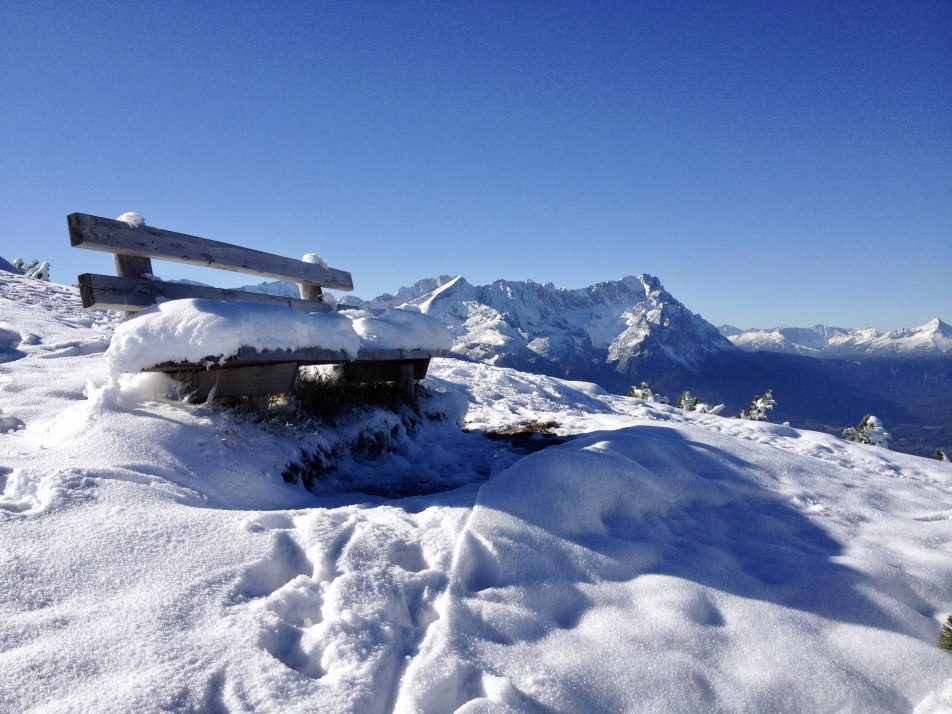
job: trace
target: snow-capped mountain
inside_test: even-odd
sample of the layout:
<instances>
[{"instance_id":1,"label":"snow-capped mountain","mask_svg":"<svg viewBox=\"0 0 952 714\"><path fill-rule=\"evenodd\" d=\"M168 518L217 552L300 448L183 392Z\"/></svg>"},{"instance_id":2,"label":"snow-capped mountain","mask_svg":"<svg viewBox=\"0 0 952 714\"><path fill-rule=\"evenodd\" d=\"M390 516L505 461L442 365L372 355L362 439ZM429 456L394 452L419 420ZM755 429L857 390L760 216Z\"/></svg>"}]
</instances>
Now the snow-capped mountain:
<instances>
[{"instance_id":1,"label":"snow-capped mountain","mask_svg":"<svg viewBox=\"0 0 952 714\"><path fill-rule=\"evenodd\" d=\"M557 288L551 283L498 280L488 285L472 285L462 277L437 276L365 302L349 298L346 302L369 307L399 307L420 311L444 321L454 336L453 354L473 360L556 376L594 380L611 389L624 389L638 375L672 367L690 372L698 369L711 355L736 349L711 324L692 312L665 290L658 278L643 273L578 289ZM269 291L282 289L270 283Z\"/></svg>"},{"instance_id":2,"label":"snow-capped mountain","mask_svg":"<svg viewBox=\"0 0 952 714\"><path fill-rule=\"evenodd\" d=\"M662 360L692 371L713 353L733 349L714 327L693 313L666 291L656 277L643 274L572 290L534 282L499 280L489 285L474 286L459 276L401 304L403 308L420 310L447 323L455 337L454 352L467 358L488 363L577 378L610 371L630 379L636 366L646 361Z\"/></svg>"},{"instance_id":3,"label":"snow-capped mountain","mask_svg":"<svg viewBox=\"0 0 952 714\"><path fill-rule=\"evenodd\" d=\"M749 351L768 351L826 357L892 355L912 356L952 354L952 327L937 318L917 328L903 328L886 332L881 332L871 328L849 329L819 325L809 328L780 327L769 329L755 329L743 330L726 324L719 328L720 332L739 348Z\"/></svg>"}]
</instances>

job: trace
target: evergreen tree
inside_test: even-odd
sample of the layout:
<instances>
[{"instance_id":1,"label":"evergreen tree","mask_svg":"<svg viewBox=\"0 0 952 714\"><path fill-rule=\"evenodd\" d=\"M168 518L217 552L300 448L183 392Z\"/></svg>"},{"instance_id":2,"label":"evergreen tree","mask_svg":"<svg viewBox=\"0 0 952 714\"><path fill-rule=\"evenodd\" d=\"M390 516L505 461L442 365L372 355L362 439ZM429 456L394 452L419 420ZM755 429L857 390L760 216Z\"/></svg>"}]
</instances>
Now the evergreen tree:
<instances>
[{"instance_id":1,"label":"evergreen tree","mask_svg":"<svg viewBox=\"0 0 952 714\"><path fill-rule=\"evenodd\" d=\"M652 391L646 382L642 381L639 388L641 395L641 399L648 401L655 401L655 397Z\"/></svg>"},{"instance_id":2,"label":"evergreen tree","mask_svg":"<svg viewBox=\"0 0 952 714\"><path fill-rule=\"evenodd\" d=\"M952 652L952 615L949 615L945 622L942 626L938 640L938 647L947 651Z\"/></svg>"},{"instance_id":3,"label":"evergreen tree","mask_svg":"<svg viewBox=\"0 0 952 714\"><path fill-rule=\"evenodd\" d=\"M949 462L950 460L949 456L941 449L936 449L933 455L936 459L940 461Z\"/></svg>"},{"instance_id":4,"label":"evergreen tree","mask_svg":"<svg viewBox=\"0 0 952 714\"><path fill-rule=\"evenodd\" d=\"M677 403L677 407L689 411L695 411L698 403L698 399L691 396L689 391L683 391L679 397Z\"/></svg>"},{"instance_id":5,"label":"evergreen tree","mask_svg":"<svg viewBox=\"0 0 952 714\"><path fill-rule=\"evenodd\" d=\"M652 402L656 401L656 397L645 381L642 381L639 387L631 386L628 391L627 396Z\"/></svg>"},{"instance_id":6,"label":"evergreen tree","mask_svg":"<svg viewBox=\"0 0 952 714\"><path fill-rule=\"evenodd\" d=\"M880 419L872 414L866 414L859 423L857 427L849 427L845 428L840 432L843 439L859 443L880 446L884 448L888 448L888 441L891 437L890 433L886 432Z\"/></svg>"},{"instance_id":7,"label":"evergreen tree","mask_svg":"<svg viewBox=\"0 0 952 714\"><path fill-rule=\"evenodd\" d=\"M772 396L772 390L768 389L762 397L755 395L747 409L738 414L740 418L756 421L767 421L767 413L773 409L776 403Z\"/></svg>"}]
</instances>

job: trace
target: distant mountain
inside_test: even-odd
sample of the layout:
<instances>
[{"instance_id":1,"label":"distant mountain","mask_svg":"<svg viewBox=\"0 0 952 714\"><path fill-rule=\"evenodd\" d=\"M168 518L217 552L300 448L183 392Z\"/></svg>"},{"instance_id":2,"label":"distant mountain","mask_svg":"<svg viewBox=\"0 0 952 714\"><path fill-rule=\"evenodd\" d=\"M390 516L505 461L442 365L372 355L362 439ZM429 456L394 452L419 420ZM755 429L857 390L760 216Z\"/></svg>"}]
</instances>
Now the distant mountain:
<instances>
[{"instance_id":1,"label":"distant mountain","mask_svg":"<svg viewBox=\"0 0 952 714\"><path fill-rule=\"evenodd\" d=\"M437 276L365 302L351 298L347 302L373 308L400 307L430 314L447 324L455 338L453 353L468 359L560 377L594 381L617 391L624 391L638 374L670 371L673 366L688 373L699 369L711 354L737 349L709 323L688 309L664 289L657 277L643 274L572 290L534 282L498 280L488 285L473 286L462 277ZM293 286L269 283L265 290L290 295ZM261 285L248 288L263 291Z\"/></svg>"},{"instance_id":2,"label":"distant mountain","mask_svg":"<svg viewBox=\"0 0 952 714\"><path fill-rule=\"evenodd\" d=\"M920 327L881 332L871 328L849 329L819 325L809 328L781 328L741 330L728 324L719 328L720 332L738 347L747 351L765 351L826 357L881 356L947 355L952 354L952 327L937 318Z\"/></svg>"},{"instance_id":3,"label":"distant mountain","mask_svg":"<svg viewBox=\"0 0 952 714\"><path fill-rule=\"evenodd\" d=\"M456 338L453 351L464 358L556 376L593 380L613 389L626 389L637 373L656 368L668 369L673 365L688 371L696 370L714 353L736 349L714 327L685 307L665 290L657 278L644 274L573 290L527 281L497 281L489 285L473 286L460 276L440 283L424 294L421 282L406 295L418 294L400 305L433 315L448 325Z\"/></svg>"}]
</instances>

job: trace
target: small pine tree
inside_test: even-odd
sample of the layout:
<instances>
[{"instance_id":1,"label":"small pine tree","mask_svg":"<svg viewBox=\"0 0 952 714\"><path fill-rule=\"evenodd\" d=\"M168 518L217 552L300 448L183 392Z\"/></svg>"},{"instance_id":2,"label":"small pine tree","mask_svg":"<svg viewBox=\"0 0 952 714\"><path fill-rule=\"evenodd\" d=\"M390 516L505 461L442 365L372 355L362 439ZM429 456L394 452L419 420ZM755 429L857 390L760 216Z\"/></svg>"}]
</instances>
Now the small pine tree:
<instances>
[{"instance_id":1,"label":"small pine tree","mask_svg":"<svg viewBox=\"0 0 952 714\"><path fill-rule=\"evenodd\" d=\"M950 460L949 456L941 449L936 449L934 453L934 458L940 461L949 462Z\"/></svg>"},{"instance_id":2,"label":"small pine tree","mask_svg":"<svg viewBox=\"0 0 952 714\"><path fill-rule=\"evenodd\" d=\"M880 419L872 414L866 414L859 423L857 427L849 427L845 428L840 432L843 439L859 443L880 446L884 448L888 448L888 441L891 437L890 433L886 432Z\"/></svg>"},{"instance_id":3,"label":"small pine tree","mask_svg":"<svg viewBox=\"0 0 952 714\"><path fill-rule=\"evenodd\" d=\"M654 394L645 381L642 381L638 387L631 386L628 391L627 396L637 398L650 402L657 401Z\"/></svg>"},{"instance_id":4,"label":"small pine tree","mask_svg":"<svg viewBox=\"0 0 952 714\"><path fill-rule=\"evenodd\" d=\"M679 397L677 403L677 407L689 411L695 411L697 407L698 401L697 397L692 397L689 391L683 391Z\"/></svg>"},{"instance_id":5,"label":"small pine tree","mask_svg":"<svg viewBox=\"0 0 952 714\"><path fill-rule=\"evenodd\" d=\"M949 615L944 624L942 625L937 643L940 648L952 653L952 615Z\"/></svg>"},{"instance_id":6,"label":"small pine tree","mask_svg":"<svg viewBox=\"0 0 952 714\"><path fill-rule=\"evenodd\" d=\"M755 395L747 409L739 414L739 418L756 421L767 421L767 413L775 407L776 403L772 396L772 390L768 389L762 397Z\"/></svg>"},{"instance_id":7,"label":"small pine tree","mask_svg":"<svg viewBox=\"0 0 952 714\"><path fill-rule=\"evenodd\" d=\"M648 401L655 401L655 398L654 394L645 381L642 381L639 388L641 395L641 399Z\"/></svg>"}]
</instances>

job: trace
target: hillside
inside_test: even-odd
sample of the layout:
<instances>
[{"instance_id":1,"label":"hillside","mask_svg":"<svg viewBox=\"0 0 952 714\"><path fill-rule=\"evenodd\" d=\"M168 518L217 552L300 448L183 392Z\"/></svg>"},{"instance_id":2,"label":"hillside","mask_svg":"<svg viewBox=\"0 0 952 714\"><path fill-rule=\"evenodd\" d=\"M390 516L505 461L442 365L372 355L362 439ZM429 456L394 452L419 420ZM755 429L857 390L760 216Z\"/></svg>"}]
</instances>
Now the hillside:
<instances>
[{"instance_id":1,"label":"hillside","mask_svg":"<svg viewBox=\"0 0 952 714\"><path fill-rule=\"evenodd\" d=\"M339 426L291 420L286 413L262 422L216 408L168 399L163 381L131 374L111 383L103 357L117 318L81 310L74 289L0 274L0 406L7 433L0 434L0 642L0 711L318 711L353 712L733 710L935 712L952 705L952 659L934 645L941 620L952 611L952 471L947 464L848 443L815 432L691 413L606 393L594 386L453 359L437 360L427 381L429 410L444 418L402 431L396 414L356 411ZM280 476L303 450L350 433L379 433L382 426L392 437L377 459L351 452L312 493ZM550 420L564 442L529 455L481 431ZM466 433L455 425L466 405ZM410 497L380 497L381 487Z\"/></svg>"}]
</instances>

